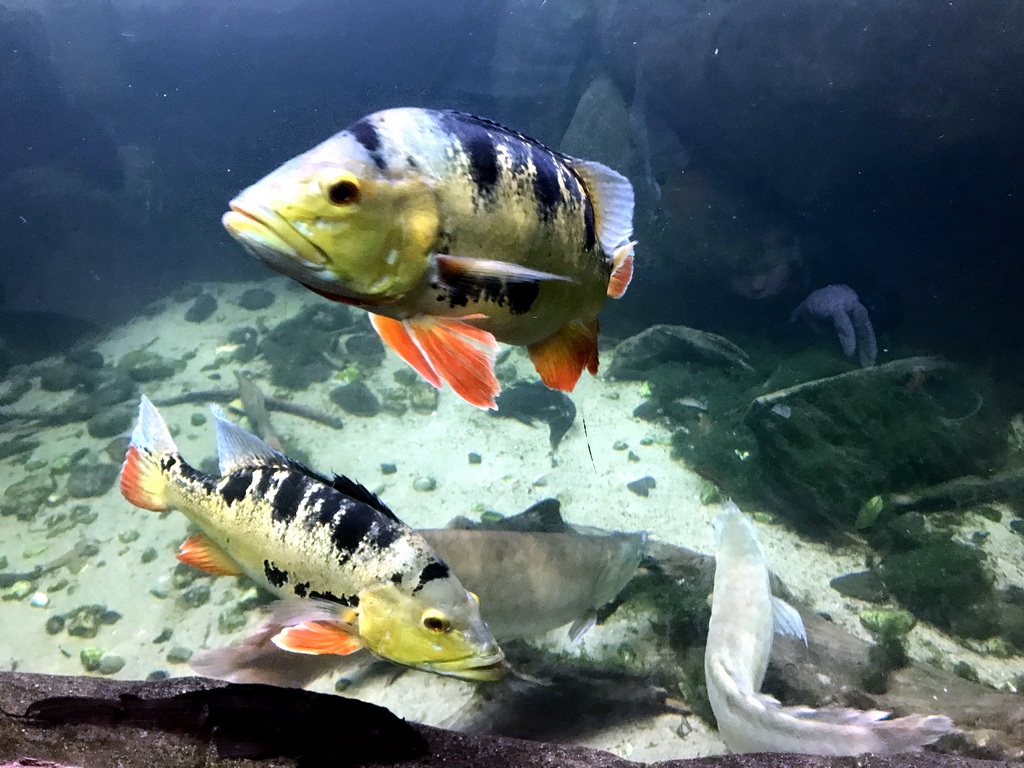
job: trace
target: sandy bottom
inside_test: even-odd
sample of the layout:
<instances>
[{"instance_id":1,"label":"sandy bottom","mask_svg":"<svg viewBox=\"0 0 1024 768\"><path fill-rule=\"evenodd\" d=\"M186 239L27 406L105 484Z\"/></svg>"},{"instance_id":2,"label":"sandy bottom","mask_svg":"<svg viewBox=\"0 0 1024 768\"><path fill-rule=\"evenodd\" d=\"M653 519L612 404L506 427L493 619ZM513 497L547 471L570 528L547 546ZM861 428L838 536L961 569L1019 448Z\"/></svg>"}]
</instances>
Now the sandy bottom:
<instances>
[{"instance_id":1,"label":"sandy bottom","mask_svg":"<svg viewBox=\"0 0 1024 768\"><path fill-rule=\"evenodd\" d=\"M615 530L647 530L656 538L703 552L713 552L711 521L719 509L699 502L699 478L670 456L668 431L630 415L643 398L641 385L584 377L573 396L580 416L551 460L546 427L493 418L443 390L436 413L366 418L347 416L341 432L285 414L271 414L278 433L307 452L317 470L344 473L376 491L410 526L440 527L457 514L478 518L480 507L514 515L542 498L558 496L568 521ZM30 524L3 517L0 551L10 562L4 571L26 571L67 551L84 535L99 542L100 551L78 574L58 571L37 583L49 603L43 608L5 597L0 609L6 631L0 634L0 666L28 671L84 675L79 652L93 646L121 655L127 661L116 677L143 678L156 669L186 676L189 666L165 658L174 645L196 650L227 644L241 635L221 633L218 616L239 598L235 578L210 578L211 601L197 608L184 607L171 585L175 553L185 534L186 520L178 513L156 514L136 509L121 498L116 485L103 497L86 500L98 519L56 538L46 538L46 518L82 502L68 500L44 511ZM216 361L231 329L263 320L270 327L318 299L281 278L258 284L276 291L277 300L269 309L254 313L237 306L239 295L256 284L214 284L203 287L218 297L219 309L209 321L196 325L182 319L189 302L163 301L157 313L117 329L97 346L109 363L152 342L150 349L172 359L197 352L180 375L143 387L153 400L199 389L234 387L231 362L213 372L200 370ZM852 538L842 547L804 540L780 525L758 525L771 566L803 600L859 636L868 638L856 615L868 605L844 597L827 586L830 578L863 568L868 549ZM640 761L723 753L716 733L698 717L669 714L589 734L582 742ZM396 678L381 675L350 693L384 705L402 716L433 724L443 723L473 699L473 685L411 671ZM1019 670L1019 660L1002 661L976 654L922 622L912 632L911 655L949 667L961 658L973 664L984 681L1002 686ZM1002 583L1024 583L1019 539L1005 526L971 515L965 532L989 530L986 549ZM101 603L123 616L91 640L45 633L47 618L89 603ZM177 441L186 459L195 464L214 454L212 422L194 428L190 419L203 408L187 405L162 409L167 422L181 429ZM83 423L38 432L42 445L31 458L51 462L86 447L99 459L107 441L90 438ZM642 644L644 635L617 614L607 624L593 628L569 653L593 654L629 641ZM261 358L243 366L261 375L265 390L342 416L328 398L330 382L299 392L272 392ZM41 392L37 386L10 410L60 409L68 394ZM391 353L366 383L373 389L394 387L393 372L405 366ZM0 490L24 477L25 467L9 460L0 462ZM645 499L627 489L626 483L648 475L658 484ZM516 350L511 355L521 377L533 377L529 361ZM432 492L415 491L415 479L432 476L438 485ZM155 560L143 564L140 555L151 546L159 552ZM382 475L384 461L398 465L396 474ZM315 688L333 691L333 679L323 679ZM545 643L565 646L558 631ZM469 464L469 451L482 455L481 464ZM258 622L257 612L248 612L248 629ZM166 642L153 642L167 629L172 635Z\"/></svg>"}]
</instances>

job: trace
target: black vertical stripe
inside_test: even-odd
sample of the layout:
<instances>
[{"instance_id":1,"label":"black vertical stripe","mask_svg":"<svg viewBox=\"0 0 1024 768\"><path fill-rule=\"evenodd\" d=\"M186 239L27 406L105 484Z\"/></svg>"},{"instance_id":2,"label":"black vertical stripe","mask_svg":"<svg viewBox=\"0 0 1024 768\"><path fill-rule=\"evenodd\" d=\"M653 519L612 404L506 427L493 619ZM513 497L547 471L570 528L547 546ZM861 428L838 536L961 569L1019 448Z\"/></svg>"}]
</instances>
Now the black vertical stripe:
<instances>
[{"instance_id":1,"label":"black vertical stripe","mask_svg":"<svg viewBox=\"0 0 1024 768\"><path fill-rule=\"evenodd\" d=\"M243 469L234 472L229 475L221 488L220 492L222 497L229 506L239 501L244 498L249 487L252 483L253 477L253 471L250 469Z\"/></svg>"},{"instance_id":2,"label":"black vertical stripe","mask_svg":"<svg viewBox=\"0 0 1024 768\"><path fill-rule=\"evenodd\" d=\"M468 158L470 175L480 195L486 197L491 197L499 176L495 138L486 127L477 123L468 121L457 115L448 114L443 121L445 128L455 136Z\"/></svg>"},{"instance_id":3,"label":"black vertical stripe","mask_svg":"<svg viewBox=\"0 0 1024 768\"><path fill-rule=\"evenodd\" d=\"M593 250L596 244L595 220L593 206L589 197L584 197L583 202L583 209L585 232L585 249L589 251Z\"/></svg>"},{"instance_id":4,"label":"black vertical stripe","mask_svg":"<svg viewBox=\"0 0 1024 768\"><path fill-rule=\"evenodd\" d=\"M550 153L539 147L533 146L531 150L531 157L535 170L533 185L534 194L536 198L538 214L541 219L547 221L555 215L558 206L562 199L559 183L559 171L556 164L558 160Z\"/></svg>"},{"instance_id":5,"label":"black vertical stripe","mask_svg":"<svg viewBox=\"0 0 1024 768\"><path fill-rule=\"evenodd\" d=\"M387 166L386 162L381 152L381 139L377 128L370 119L364 118L351 125L348 130L353 136L369 153L376 166L381 170L385 170Z\"/></svg>"},{"instance_id":6,"label":"black vertical stripe","mask_svg":"<svg viewBox=\"0 0 1024 768\"><path fill-rule=\"evenodd\" d=\"M337 553L342 560L348 559L371 530L379 518L379 513L366 505L357 503L349 507L344 514L332 522L331 537Z\"/></svg>"},{"instance_id":7,"label":"black vertical stripe","mask_svg":"<svg viewBox=\"0 0 1024 768\"><path fill-rule=\"evenodd\" d=\"M296 516L303 498L307 489L307 484L303 475L296 472L289 472L281 482L273 498L272 509L272 518L278 522L291 522Z\"/></svg>"}]
</instances>

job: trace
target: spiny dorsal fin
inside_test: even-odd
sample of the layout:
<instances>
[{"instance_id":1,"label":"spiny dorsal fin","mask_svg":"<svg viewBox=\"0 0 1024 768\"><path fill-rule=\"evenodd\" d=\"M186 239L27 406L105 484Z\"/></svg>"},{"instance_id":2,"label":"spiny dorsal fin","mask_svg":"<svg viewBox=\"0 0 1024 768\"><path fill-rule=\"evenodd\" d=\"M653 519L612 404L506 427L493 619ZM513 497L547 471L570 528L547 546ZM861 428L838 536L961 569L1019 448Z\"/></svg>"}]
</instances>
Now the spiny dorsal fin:
<instances>
[{"instance_id":1,"label":"spiny dorsal fin","mask_svg":"<svg viewBox=\"0 0 1024 768\"><path fill-rule=\"evenodd\" d=\"M354 480L342 475L335 474L332 481L324 481L336 490L375 509L396 522L401 522L393 512L381 501L379 497Z\"/></svg>"},{"instance_id":2,"label":"spiny dorsal fin","mask_svg":"<svg viewBox=\"0 0 1024 768\"><path fill-rule=\"evenodd\" d=\"M222 475L227 475L241 468L268 465L277 466L288 465L292 463L287 457L272 448L259 438L227 419L219 408L212 405L210 409L215 421L216 437L219 467Z\"/></svg>"}]
</instances>

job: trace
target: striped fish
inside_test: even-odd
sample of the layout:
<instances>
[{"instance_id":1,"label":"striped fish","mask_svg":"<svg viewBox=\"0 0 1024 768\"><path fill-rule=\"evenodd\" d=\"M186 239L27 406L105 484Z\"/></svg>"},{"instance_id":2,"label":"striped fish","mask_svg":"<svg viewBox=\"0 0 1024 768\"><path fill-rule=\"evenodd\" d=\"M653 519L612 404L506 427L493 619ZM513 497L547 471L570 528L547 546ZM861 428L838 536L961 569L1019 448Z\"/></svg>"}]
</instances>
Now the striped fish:
<instances>
[{"instance_id":1,"label":"striped fish","mask_svg":"<svg viewBox=\"0 0 1024 768\"><path fill-rule=\"evenodd\" d=\"M364 308L384 341L435 387L446 381L459 396L479 407L493 409L500 388L492 370L498 341L525 347L546 386L571 392L584 368L596 374L598 314L607 296L621 297L631 280L633 191L628 179L601 164L570 158L495 122L458 112L400 108L374 113L285 164L235 197L223 219L224 227L257 258L327 298Z\"/></svg>"},{"instance_id":2,"label":"striped fish","mask_svg":"<svg viewBox=\"0 0 1024 768\"><path fill-rule=\"evenodd\" d=\"M220 476L207 475L184 462L155 406L143 395L139 416L121 474L121 492L133 505L158 512L177 507L203 531L184 542L177 559L213 574L245 575L280 598L294 601L284 612L290 621L272 640L279 648L296 653L346 655L364 647L378 656L414 668L473 680L497 680L505 671L504 656L480 616L478 603L421 536L400 521L377 497L358 484L339 475L329 480L281 454L215 412Z\"/></svg>"}]
</instances>

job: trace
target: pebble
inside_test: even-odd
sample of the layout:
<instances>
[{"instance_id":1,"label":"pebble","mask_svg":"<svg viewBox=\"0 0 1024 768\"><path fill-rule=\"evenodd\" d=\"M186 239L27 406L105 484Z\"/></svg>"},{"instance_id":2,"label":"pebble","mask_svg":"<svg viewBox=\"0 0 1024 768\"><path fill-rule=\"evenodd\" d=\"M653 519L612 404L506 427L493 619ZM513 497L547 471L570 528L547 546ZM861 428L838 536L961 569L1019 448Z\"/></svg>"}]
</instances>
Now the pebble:
<instances>
[{"instance_id":1,"label":"pebble","mask_svg":"<svg viewBox=\"0 0 1024 768\"><path fill-rule=\"evenodd\" d=\"M622 451L627 450L629 446L627 442L623 440L616 440L613 444L613 450L618 451Z\"/></svg>"},{"instance_id":2,"label":"pebble","mask_svg":"<svg viewBox=\"0 0 1024 768\"><path fill-rule=\"evenodd\" d=\"M268 604L269 602L273 601L274 598L256 587L250 587L243 592L236 604L237 608L242 611L252 610Z\"/></svg>"},{"instance_id":3,"label":"pebble","mask_svg":"<svg viewBox=\"0 0 1024 768\"><path fill-rule=\"evenodd\" d=\"M171 663L184 663L188 661L193 654L192 649L182 646L175 646L171 648L166 657L167 661Z\"/></svg>"},{"instance_id":4,"label":"pebble","mask_svg":"<svg viewBox=\"0 0 1024 768\"><path fill-rule=\"evenodd\" d=\"M471 465L478 465L482 463L482 458L481 454L474 452L470 452L468 455L468 463Z\"/></svg>"},{"instance_id":5,"label":"pebble","mask_svg":"<svg viewBox=\"0 0 1024 768\"><path fill-rule=\"evenodd\" d=\"M627 456L628 460L635 463L641 460L639 456L630 449Z\"/></svg>"},{"instance_id":6,"label":"pebble","mask_svg":"<svg viewBox=\"0 0 1024 768\"><path fill-rule=\"evenodd\" d=\"M100 411L88 419L86 424L88 433L93 437L99 439L112 438L130 429L135 419L136 409L130 406L114 406Z\"/></svg>"},{"instance_id":7,"label":"pebble","mask_svg":"<svg viewBox=\"0 0 1024 768\"><path fill-rule=\"evenodd\" d=\"M415 412L426 415L435 411L438 403L438 390L429 384L424 382L416 381L410 388L409 398L411 407Z\"/></svg>"},{"instance_id":8,"label":"pebble","mask_svg":"<svg viewBox=\"0 0 1024 768\"><path fill-rule=\"evenodd\" d=\"M187 607L196 608L205 604L210 601L211 591L209 585L205 584L196 584L185 590L181 595L181 600Z\"/></svg>"},{"instance_id":9,"label":"pebble","mask_svg":"<svg viewBox=\"0 0 1024 768\"><path fill-rule=\"evenodd\" d=\"M548 484L548 478L546 474L542 474L537 476L532 480L531 485L534 487L546 487Z\"/></svg>"},{"instance_id":10,"label":"pebble","mask_svg":"<svg viewBox=\"0 0 1024 768\"><path fill-rule=\"evenodd\" d=\"M112 463L101 463L93 465L77 465L72 468L68 477L66 491L72 498L88 498L102 496L113 486L120 473L120 467Z\"/></svg>"},{"instance_id":11,"label":"pebble","mask_svg":"<svg viewBox=\"0 0 1024 768\"><path fill-rule=\"evenodd\" d=\"M157 558L158 554L157 550L153 547L149 547L143 551L140 559L142 563L149 563L153 561Z\"/></svg>"},{"instance_id":12,"label":"pebble","mask_svg":"<svg viewBox=\"0 0 1024 768\"><path fill-rule=\"evenodd\" d=\"M206 415L200 412L195 412L191 414L190 421L191 425L195 427L200 427L206 424L207 419Z\"/></svg>"},{"instance_id":13,"label":"pebble","mask_svg":"<svg viewBox=\"0 0 1024 768\"><path fill-rule=\"evenodd\" d=\"M170 627L164 627L161 631L152 641L153 644L161 644L167 642L172 637L173 631Z\"/></svg>"},{"instance_id":14,"label":"pebble","mask_svg":"<svg viewBox=\"0 0 1024 768\"><path fill-rule=\"evenodd\" d=\"M156 682L168 679L170 675L168 671L160 669L161 670L154 670L149 673L146 678L146 682Z\"/></svg>"},{"instance_id":15,"label":"pebble","mask_svg":"<svg viewBox=\"0 0 1024 768\"><path fill-rule=\"evenodd\" d=\"M392 462L384 462L380 464L380 470L383 475L394 475L397 471L397 465Z\"/></svg>"},{"instance_id":16,"label":"pebble","mask_svg":"<svg viewBox=\"0 0 1024 768\"><path fill-rule=\"evenodd\" d=\"M340 385L332 390L329 396L332 402L349 414L362 417L372 417L378 415L381 409L381 403L374 393L361 381L354 381L347 384Z\"/></svg>"},{"instance_id":17,"label":"pebble","mask_svg":"<svg viewBox=\"0 0 1024 768\"><path fill-rule=\"evenodd\" d=\"M253 288L245 291L239 298L238 305L243 308L252 311L258 311L269 307L275 302L275 296L272 291L262 288Z\"/></svg>"},{"instance_id":18,"label":"pebble","mask_svg":"<svg viewBox=\"0 0 1024 768\"><path fill-rule=\"evenodd\" d=\"M79 657L83 667L86 671L91 672L97 671L100 660L105 652L102 649L92 647L83 649L80 653Z\"/></svg>"},{"instance_id":19,"label":"pebble","mask_svg":"<svg viewBox=\"0 0 1024 768\"><path fill-rule=\"evenodd\" d=\"M414 490L422 492L427 492L434 491L437 486L436 480L432 477L428 476L422 476L414 479L413 486Z\"/></svg>"},{"instance_id":20,"label":"pebble","mask_svg":"<svg viewBox=\"0 0 1024 768\"><path fill-rule=\"evenodd\" d=\"M218 618L218 627L221 632L225 634L234 633L245 627L246 623L246 617L243 611L236 607L221 612Z\"/></svg>"},{"instance_id":21,"label":"pebble","mask_svg":"<svg viewBox=\"0 0 1024 768\"><path fill-rule=\"evenodd\" d=\"M63 631L65 624L65 619L63 615L55 615L48 618L45 624L45 631L50 635L56 635Z\"/></svg>"},{"instance_id":22,"label":"pebble","mask_svg":"<svg viewBox=\"0 0 1024 768\"><path fill-rule=\"evenodd\" d=\"M140 536L139 531L133 529L121 532L118 536L118 538L121 543L128 544L137 540Z\"/></svg>"},{"instance_id":23,"label":"pebble","mask_svg":"<svg viewBox=\"0 0 1024 768\"><path fill-rule=\"evenodd\" d=\"M99 658L96 671L102 674L107 675L114 674L121 670L125 665L125 660L119 655L114 653L106 652Z\"/></svg>"},{"instance_id":24,"label":"pebble","mask_svg":"<svg viewBox=\"0 0 1024 768\"><path fill-rule=\"evenodd\" d=\"M197 296L184 315L186 321L194 323L201 323L208 319L217 310L218 304L216 298L210 293L204 292Z\"/></svg>"},{"instance_id":25,"label":"pebble","mask_svg":"<svg viewBox=\"0 0 1024 768\"><path fill-rule=\"evenodd\" d=\"M35 592L30 599L30 603L33 607L44 608L49 605L49 596L44 592Z\"/></svg>"},{"instance_id":26,"label":"pebble","mask_svg":"<svg viewBox=\"0 0 1024 768\"><path fill-rule=\"evenodd\" d=\"M26 580L22 580L14 583L3 596L3 600L21 600L28 596L34 589L34 584L30 581Z\"/></svg>"},{"instance_id":27,"label":"pebble","mask_svg":"<svg viewBox=\"0 0 1024 768\"><path fill-rule=\"evenodd\" d=\"M650 476L646 476L627 483L627 488L632 492L640 496L645 497L649 496L649 491L656 487L656 480Z\"/></svg>"}]
</instances>

